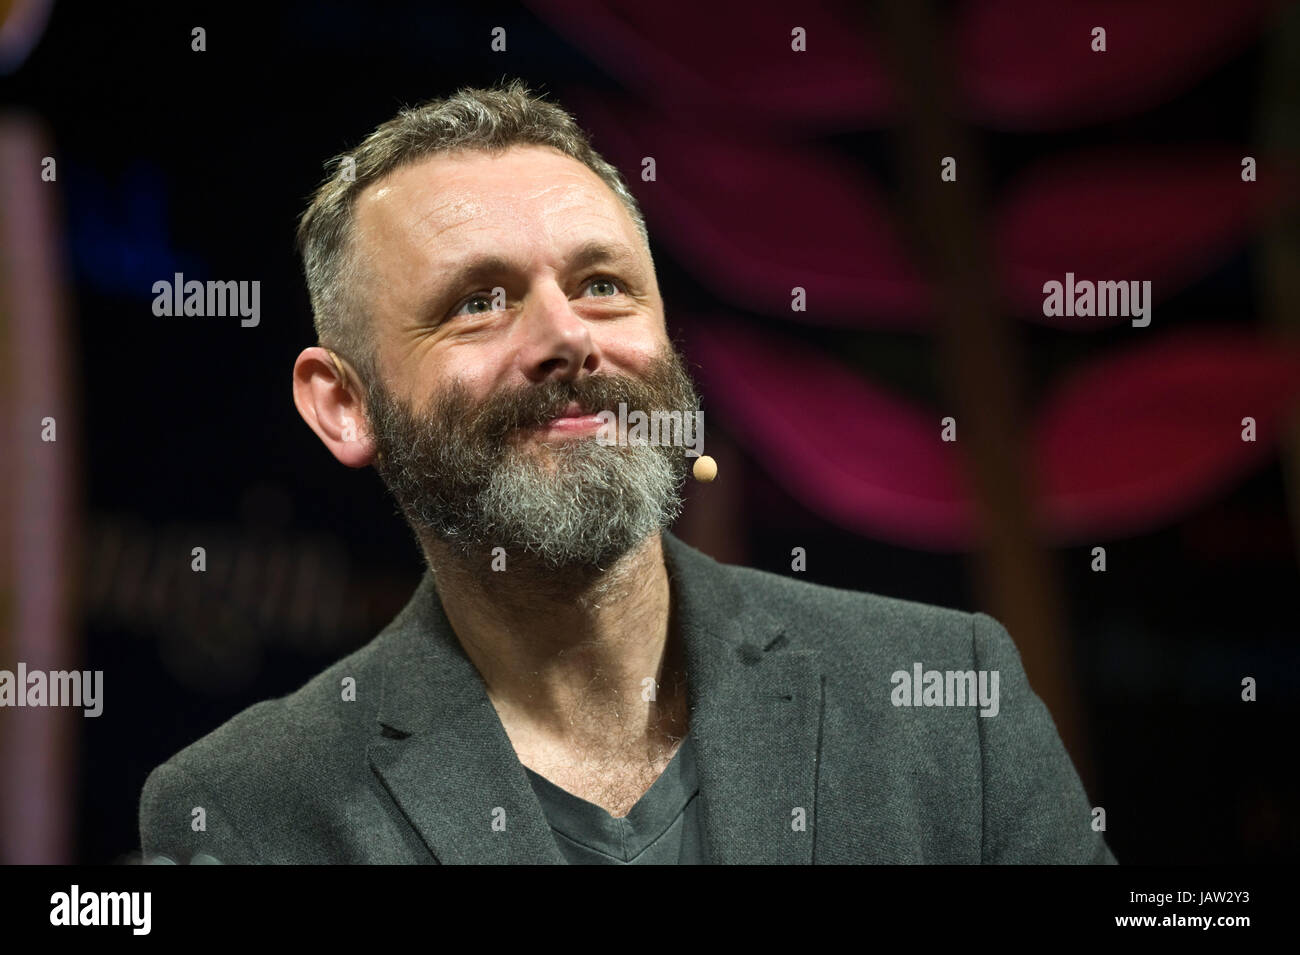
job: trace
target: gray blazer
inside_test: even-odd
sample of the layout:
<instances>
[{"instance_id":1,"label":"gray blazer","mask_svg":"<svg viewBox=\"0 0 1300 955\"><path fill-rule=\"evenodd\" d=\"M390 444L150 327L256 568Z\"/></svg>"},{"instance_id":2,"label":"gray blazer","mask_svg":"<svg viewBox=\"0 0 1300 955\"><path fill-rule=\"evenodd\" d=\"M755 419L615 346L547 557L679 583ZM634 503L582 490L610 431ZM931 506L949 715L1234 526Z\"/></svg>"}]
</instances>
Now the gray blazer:
<instances>
[{"instance_id":1,"label":"gray blazer","mask_svg":"<svg viewBox=\"0 0 1300 955\"><path fill-rule=\"evenodd\" d=\"M665 532L662 539L684 642L706 852L712 863L1115 863L1102 835L1092 829L1091 805L1045 707L1028 685L1017 650L1005 629L991 617L817 585L752 569L722 565ZM376 638L286 697L256 704L157 767L146 780L138 812L143 853L186 863L201 853L229 863L564 863L539 802L488 697L479 673L459 646L428 572L408 604ZM900 706L896 672L911 673L918 662L927 670L999 672L998 714L981 717L978 706ZM344 700L345 679L355 679L355 701Z\"/></svg>"}]
</instances>

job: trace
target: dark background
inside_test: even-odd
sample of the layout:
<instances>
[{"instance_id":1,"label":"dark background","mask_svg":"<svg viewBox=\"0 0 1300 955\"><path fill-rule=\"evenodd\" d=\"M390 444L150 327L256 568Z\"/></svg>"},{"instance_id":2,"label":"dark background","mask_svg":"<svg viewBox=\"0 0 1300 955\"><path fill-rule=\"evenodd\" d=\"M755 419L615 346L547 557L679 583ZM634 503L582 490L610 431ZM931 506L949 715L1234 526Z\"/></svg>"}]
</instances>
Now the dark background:
<instances>
[{"instance_id":1,"label":"dark background","mask_svg":"<svg viewBox=\"0 0 1300 955\"><path fill-rule=\"evenodd\" d=\"M69 298L80 490L76 543L81 576L73 634L87 668L106 671L106 715L79 721L70 858L44 861L121 862L137 846L136 799L152 767L252 703L287 692L376 633L404 603L423 570L415 544L373 472L341 468L299 418L289 396L294 356L315 339L293 242L295 224L329 157L350 147L401 106L516 75L566 105L566 93L627 94L585 51L602 39L557 29L524 4L265 4L243 13L227 4L59 4L28 62L3 81L0 111L35 116L59 161L58 216ZM1089 545L1055 547L1083 729L1091 754L1089 795L1108 812L1107 840L1122 863L1287 861L1300 846L1292 761L1297 711L1297 547L1287 503L1296 479L1277 448L1261 464L1157 527L1105 540L1114 570L1100 576L1089 571ZM792 545L808 549L807 580L973 610L986 608L967 552L925 551L840 528L783 485L721 418L710 419L710 438L729 450L722 476L697 509L725 494L744 518L725 540L684 518L682 536L720 557L788 575ZM1254 131L1266 32L1151 108L1055 131L975 131L992 191L1037 160L1093 143L1158 144L1182 140L1249 141ZM931 345L925 332L820 327L735 311L755 327L843 356L895 392L937 406ZM1249 242L1157 308L1162 323L1260 322L1258 247ZM244 330L236 319L165 320L153 317L151 283L174 274L261 280L261 326ZM1037 323L1017 324L1031 389L1042 390L1059 369L1120 346L1127 325L1072 338ZM716 312L719 297L657 238L655 214L646 208L668 320ZM899 196L901 180L890 127L835 130L818 134ZM208 575L190 575L188 549L201 543L209 553ZM1260 702L1239 701L1241 675L1260 680ZM489 52L491 27L506 27L510 53ZM190 52L190 28L207 29L207 52ZM683 109L682 124L708 121Z\"/></svg>"}]
</instances>

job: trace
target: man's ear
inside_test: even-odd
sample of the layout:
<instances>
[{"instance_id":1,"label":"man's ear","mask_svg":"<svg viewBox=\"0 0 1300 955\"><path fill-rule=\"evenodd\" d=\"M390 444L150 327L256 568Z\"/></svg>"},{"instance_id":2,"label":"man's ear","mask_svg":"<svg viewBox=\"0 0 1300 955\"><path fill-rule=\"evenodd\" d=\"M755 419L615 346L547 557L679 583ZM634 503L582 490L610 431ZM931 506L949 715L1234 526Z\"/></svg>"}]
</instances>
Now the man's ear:
<instances>
[{"instance_id":1,"label":"man's ear","mask_svg":"<svg viewBox=\"0 0 1300 955\"><path fill-rule=\"evenodd\" d=\"M369 466L376 457L376 448L370 433L360 389L360 383L341 359L336 359L331 351L321 347L310 347L302 350L295 363L293 377L294 402L301 416L335 457L348 467L359 468Z\"/></svg>"}]
</instances>

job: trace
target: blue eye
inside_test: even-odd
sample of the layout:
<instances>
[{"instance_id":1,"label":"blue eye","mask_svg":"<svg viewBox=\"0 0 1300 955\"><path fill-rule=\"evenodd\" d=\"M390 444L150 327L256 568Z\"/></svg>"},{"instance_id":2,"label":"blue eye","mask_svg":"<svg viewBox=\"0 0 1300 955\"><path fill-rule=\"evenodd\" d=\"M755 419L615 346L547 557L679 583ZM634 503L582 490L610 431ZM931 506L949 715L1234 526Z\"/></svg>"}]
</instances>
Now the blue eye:
<instances>
[{"instance_id":1,"label":"blue eye","mask_svg":"<svg viewBox=\"0 0 1300 955\"><path fill-rule=\"evenodd\" d=\"M597 277L588 282L586 287L592 289L603 288L607 288L609 291L596 292L596 297L606 297L619 294L622 290L618 283L613 279L606 277Z\"/></svg>"},{"instance_id":2,"label":"blue eye","mask_svg":"<svg viewBox=\"0 0 1300 955\"><path fill-rule=\"evenodd\" d=\"M491 296L484 294L475 294L467 299L453 314L458 315L476 315L491 311L493 308Z\"/></svg>"}]
</instances>

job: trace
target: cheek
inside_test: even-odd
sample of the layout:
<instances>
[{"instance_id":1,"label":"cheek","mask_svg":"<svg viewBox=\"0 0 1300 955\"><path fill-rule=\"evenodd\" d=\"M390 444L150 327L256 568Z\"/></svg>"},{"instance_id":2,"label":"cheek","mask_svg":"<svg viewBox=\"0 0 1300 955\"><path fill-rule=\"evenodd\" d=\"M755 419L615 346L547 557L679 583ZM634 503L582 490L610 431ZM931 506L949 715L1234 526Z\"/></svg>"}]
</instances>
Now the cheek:
<instances>
[{"instance_id":1,"label":"cheek","mask_svg":"<svg viewBox=\"0 0 1300 955\"><path fill-rule=\"evenodd\" d=\"M420 379L416 384L416 391L420 393L424 407L429 407L431 402L459 388L473 405L480 403L490 396L496 386L495 373L486 360L466 360L471 356L456 356L455 362L445 355L435 364L431 362L421 370Z\"/></svg>"},{"instance_id":2,"label":"cheek","mask_svg":"<svg viewBox=\"0 0 1300 955\"><path fill-rule=\"evenodd\" d=\"M609 335L596 340L606 362L624 369L637 370L646 367L671 347L663 329L648 325L634 332L625 327L610 331Z\"/></svg>"}]
</instances>

